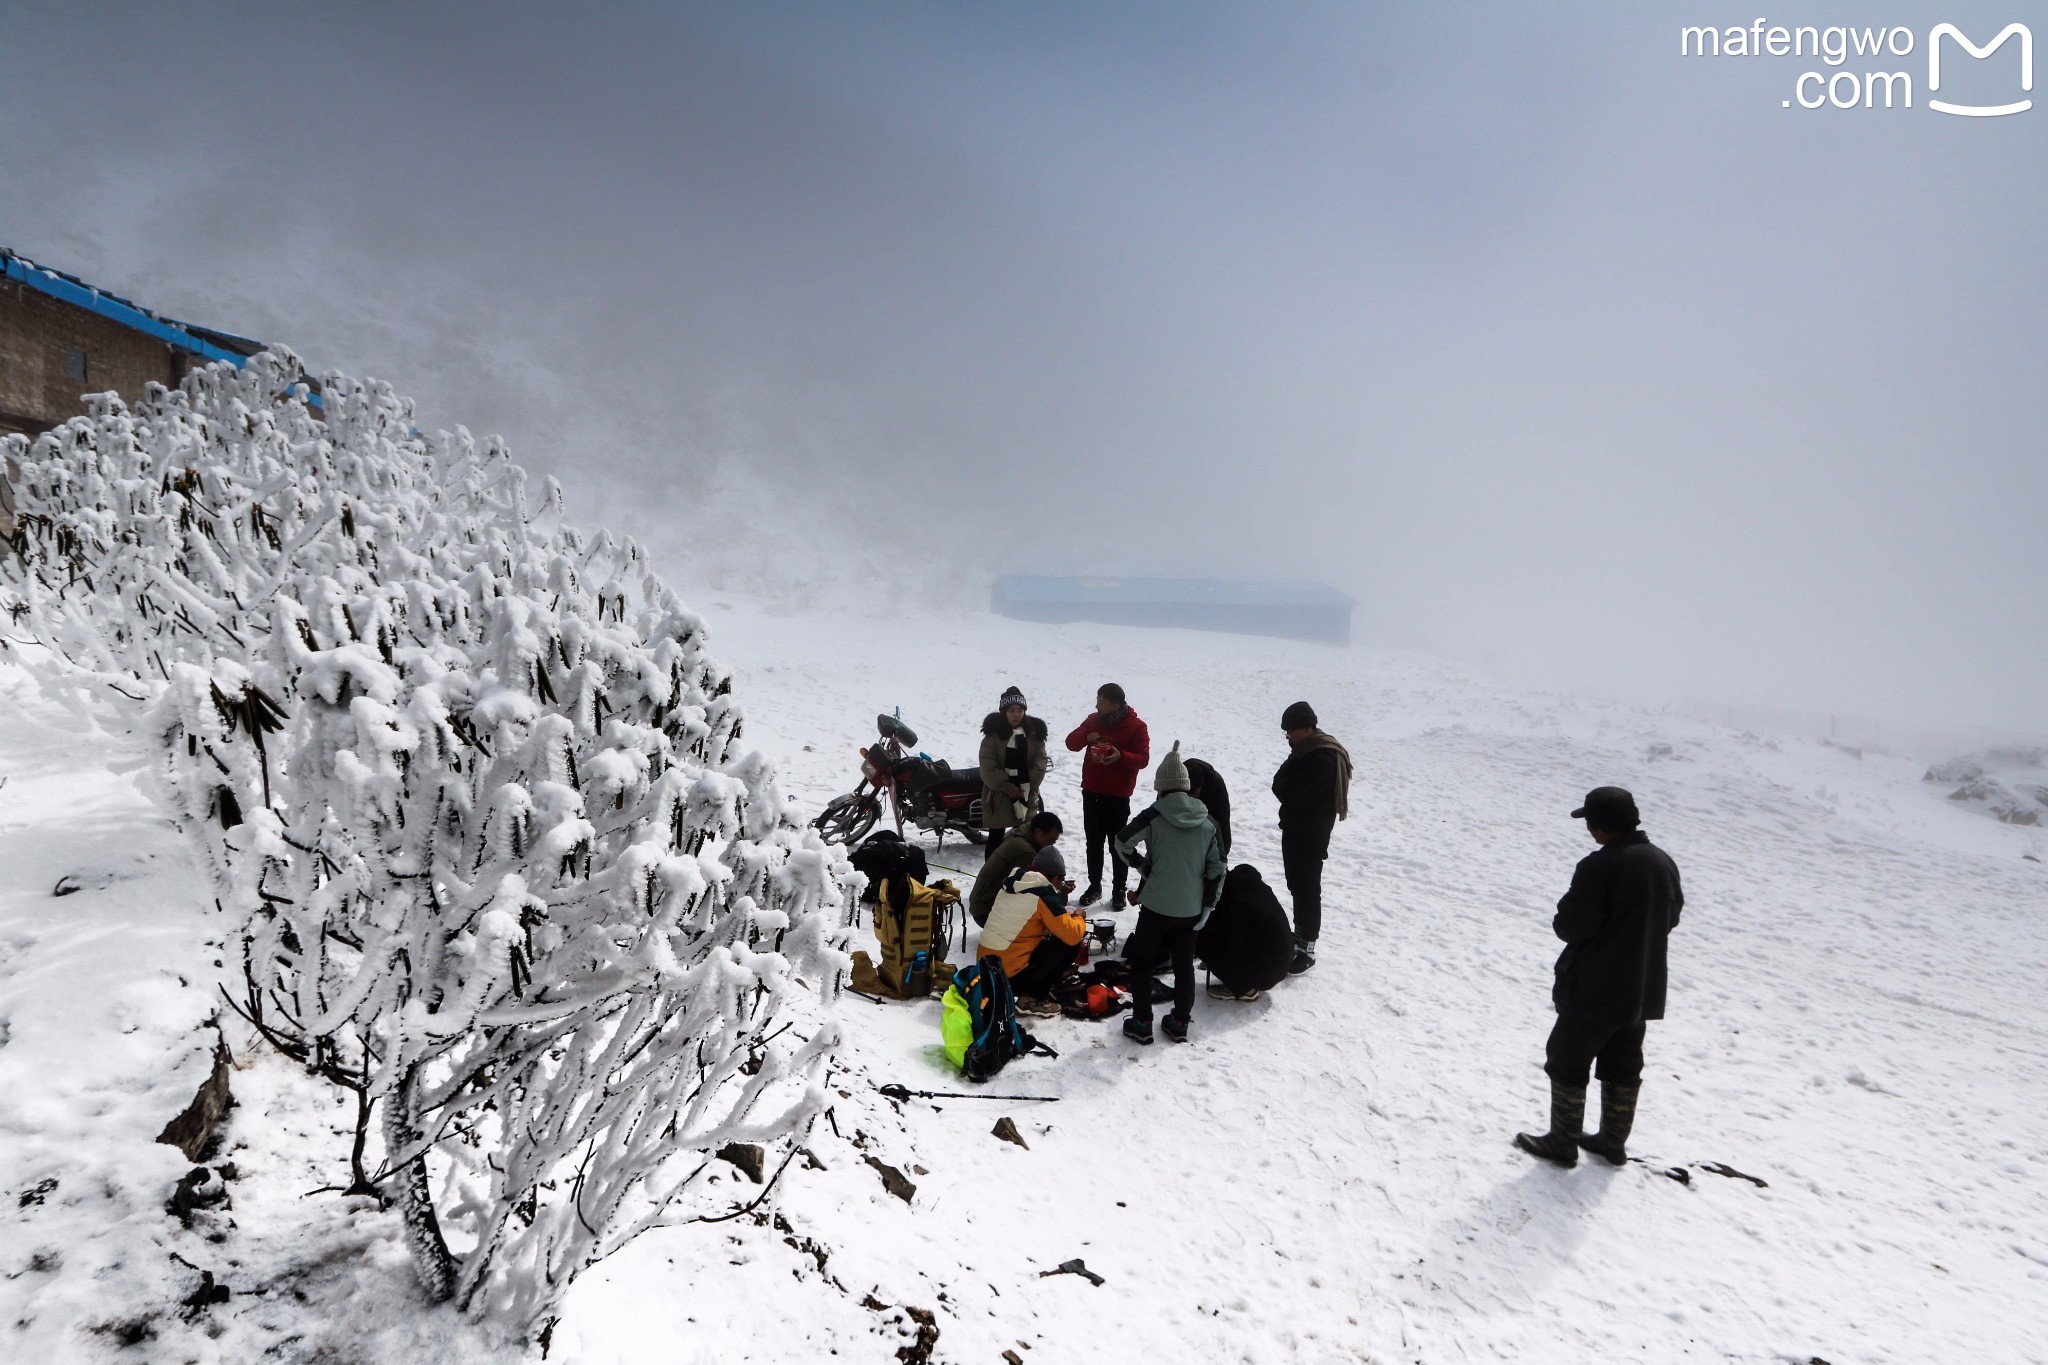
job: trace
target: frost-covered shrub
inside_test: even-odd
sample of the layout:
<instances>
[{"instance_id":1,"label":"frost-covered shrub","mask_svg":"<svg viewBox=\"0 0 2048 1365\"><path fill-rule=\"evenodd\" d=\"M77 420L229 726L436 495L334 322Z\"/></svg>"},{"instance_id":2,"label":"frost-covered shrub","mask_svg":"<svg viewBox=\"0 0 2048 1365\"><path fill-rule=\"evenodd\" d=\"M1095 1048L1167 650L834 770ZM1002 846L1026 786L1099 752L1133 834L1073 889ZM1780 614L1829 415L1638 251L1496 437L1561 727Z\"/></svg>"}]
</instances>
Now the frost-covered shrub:
<instances>
[{"instance_id":1,"label":"frost-covered shrub","mask_svg":"<svg viewBox=\"0 0 2048 1365\"><path fill-rule=\"evenodd\" d=\"M636 546L562 525L554 486L530 506L523 473L498 445L415 432L410 407L384 386L327 377L316 417L292 357L266 354L241 371L217 365L127 408L113 395L16 454L21 525L0 577L17 622L50 650L35 665L91 713L147 714L157 796L194 837L242 936L247 983L237 1006L284 1050L359 1097L352 1183L397 1200L428 1291L527 1332L546 1320L572 1276L650 1226L730 1213L700 1174L722 1143L763 1142L788 1158L822 1105L850 866L786 817L770 765L736 747L741 717L697 619L655 575ZM381 1114L382 1166L366 1164L374 1110Z\"/></svg>"}]
</instances>

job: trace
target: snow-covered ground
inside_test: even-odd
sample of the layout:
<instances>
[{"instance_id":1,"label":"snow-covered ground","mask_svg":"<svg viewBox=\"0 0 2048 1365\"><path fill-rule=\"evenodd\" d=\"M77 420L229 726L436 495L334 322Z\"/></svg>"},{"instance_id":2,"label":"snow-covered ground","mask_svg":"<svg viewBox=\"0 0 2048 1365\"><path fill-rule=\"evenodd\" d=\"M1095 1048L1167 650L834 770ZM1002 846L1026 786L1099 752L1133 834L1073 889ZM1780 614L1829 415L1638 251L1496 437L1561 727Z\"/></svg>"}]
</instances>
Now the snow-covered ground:
<instances>
[{"instance_id":1,"label":"snow-covered ground","mask_svg":"<svg viewBox=\"0 0 2048 1365\"><path fill-rule=\"evenodd\" d=\"M1923 779L1928 757L1853 751L1559 697L1515 693L1426 657L1220 636L758 607L686 587L747 706L747 739L776 758L805 815L850 784L875 712L899 706L935 755L970 761L980 719L1010 682L1063 734L1106 679L1123 683L1156 739L1216 764L1234 793L1235 857L1281 879L1266 782L1281 756L1280 708L1305 696L1355 755L1353 814L1333 842L1320 964L1252 1005L1198 999L1191 1045L1135 1048L1109 1026L1051 1019L1037 1029L1062 1055L1015 1062L989 1090L1057 1096L1058 1103L885 1101L875 1085L964 1089L936 1057L938 1005L843 1004L852 1039L830 1117L755 1219L650 1233L572 1290L546 1358L579 1364L918 1359L912 1307L932 1313L934 1361L1413 1361L2048 1361L2048 1041L2048 832L1985 819ZM417 1303L388 1215L308 1192L345 1171L347 1117L261 1049L244 1048L224 1144L234 1208L183 1227L161 1209L186 1162L150 1140L205 1076L222 924L172 833L103 762L120 744L80 738L0 664L0 856L0 1181L11 1220L0 1236L0 1360L515 1360ZM1688 911L1672 945L1671 1019L1652 1028L1634 1166L1539 1167L1507 1142L1543 1119L1552 904L1589 842L1565 812L1604 782L1627 784L1687 879ZM1078 768L1062 751L1049 784L1079 870ZM200 1266L231 1288L228 1303L185 1310ZM49 892L70 871L121 878L60 898ZM889 1193L871 1158L915 1183L909 1202ZM1105 1282L1041 1274L1077 1256ZM969 870L974 852L951 843L935 861ZM989 1134L1009 1114L1028 1151ZM1768 1182L1710 1174L1712 1161Z\"/></svg>"}]
</instances>

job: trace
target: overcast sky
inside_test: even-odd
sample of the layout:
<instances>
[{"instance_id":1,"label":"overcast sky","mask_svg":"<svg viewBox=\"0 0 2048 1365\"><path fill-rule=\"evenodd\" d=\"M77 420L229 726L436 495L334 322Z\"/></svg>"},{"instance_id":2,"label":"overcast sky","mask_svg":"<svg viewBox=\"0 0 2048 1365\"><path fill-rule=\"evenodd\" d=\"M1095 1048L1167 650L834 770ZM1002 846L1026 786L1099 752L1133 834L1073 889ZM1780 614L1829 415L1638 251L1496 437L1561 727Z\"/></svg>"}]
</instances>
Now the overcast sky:
<instances>
[{"instance_id":1,"label":"overcast sky","mask_svg":"<svg viewBox=\"0 0 2048 1365\"><path fill-rule=\"evenodd\" d=\"M0 28L0 242L182 317L291 344L314 365L385 376L420 398L423 422L500 431L582 503L633 524L658 519L719 463L861 518L887 498L941 511L945 533L903 551L980 584L998 570L1202 572L1325 579L1356 593L1363 641L1432 648L1546 685L1836 711L1929 725L2048 730L2048 331L2048 106L2002 118L1953 118L1925 108L1928 28L1949 19L1982 43L2014 19L2048 40L2048 4L1797 5L1767 24L1907 25L1914 51L1834 66L1810 57L1680 57L1680 26L1751 24L1730 5L819 4L82 6L13 3ZM1802 71L1911 73L1913 109L1787 107ZM1946 51L1942 96L1986 104L2019 99L2016 43L1980 63Z\"/></svg>"}]
</instances>

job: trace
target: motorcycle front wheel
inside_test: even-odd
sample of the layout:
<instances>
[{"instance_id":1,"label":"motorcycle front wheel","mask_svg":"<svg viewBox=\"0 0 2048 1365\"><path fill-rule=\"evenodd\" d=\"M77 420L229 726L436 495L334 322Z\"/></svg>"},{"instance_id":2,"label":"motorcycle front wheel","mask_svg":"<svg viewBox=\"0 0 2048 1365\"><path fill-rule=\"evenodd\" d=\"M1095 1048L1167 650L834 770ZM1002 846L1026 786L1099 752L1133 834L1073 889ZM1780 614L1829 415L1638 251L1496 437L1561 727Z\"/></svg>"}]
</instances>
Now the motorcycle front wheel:
<instances>
[{"instance_id":1,"label":"motorcycle front wheel","mask_svg":"<svg viewBox=\"0 0 2048 1365\"><path fill-rule=\"evenodd\" d=\"M843 795L830 802L812 823L829 842L855 844L872 830L882 812L879 798L871 794L856 792Z\"/></svg>"}]
</instances>

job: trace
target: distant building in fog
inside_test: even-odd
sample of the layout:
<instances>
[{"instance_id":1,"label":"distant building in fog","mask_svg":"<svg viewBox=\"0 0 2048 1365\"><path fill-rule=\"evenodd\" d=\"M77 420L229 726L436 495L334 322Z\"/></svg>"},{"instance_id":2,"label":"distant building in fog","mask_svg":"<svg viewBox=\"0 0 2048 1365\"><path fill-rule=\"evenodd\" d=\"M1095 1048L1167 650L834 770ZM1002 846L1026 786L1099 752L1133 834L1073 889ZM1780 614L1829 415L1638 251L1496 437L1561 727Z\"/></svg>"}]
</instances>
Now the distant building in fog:
<instances>
[{"instance_id":1,"label":"distant building in fog","mask_svg":"<svg viewBox=\"0 0 2048 1365\"><path fill-rule=\"evenodd\" d=\"M264 348L261 342L172 320L0 248L0 433L38 434L86 411L80 395L114 390L132 402L150 380L174 387L192 368L219 359L239 364Z\"/></svg>"},{"instance_id":2,"label":"distant building in fog","mask_svg":"<svg viewBox=\"0 0 2048 1365\"><path fill-rule=\"evenodd\" d=\"M1167 627L1290 638L1348 644L1354 599L1330 587L1316 583L1239 581L1197 578L1005 576L997 578L991 599L994 612L1015 619L1054 623L1087 621L1111 624Z\"/></svg>"}]
</instances>

